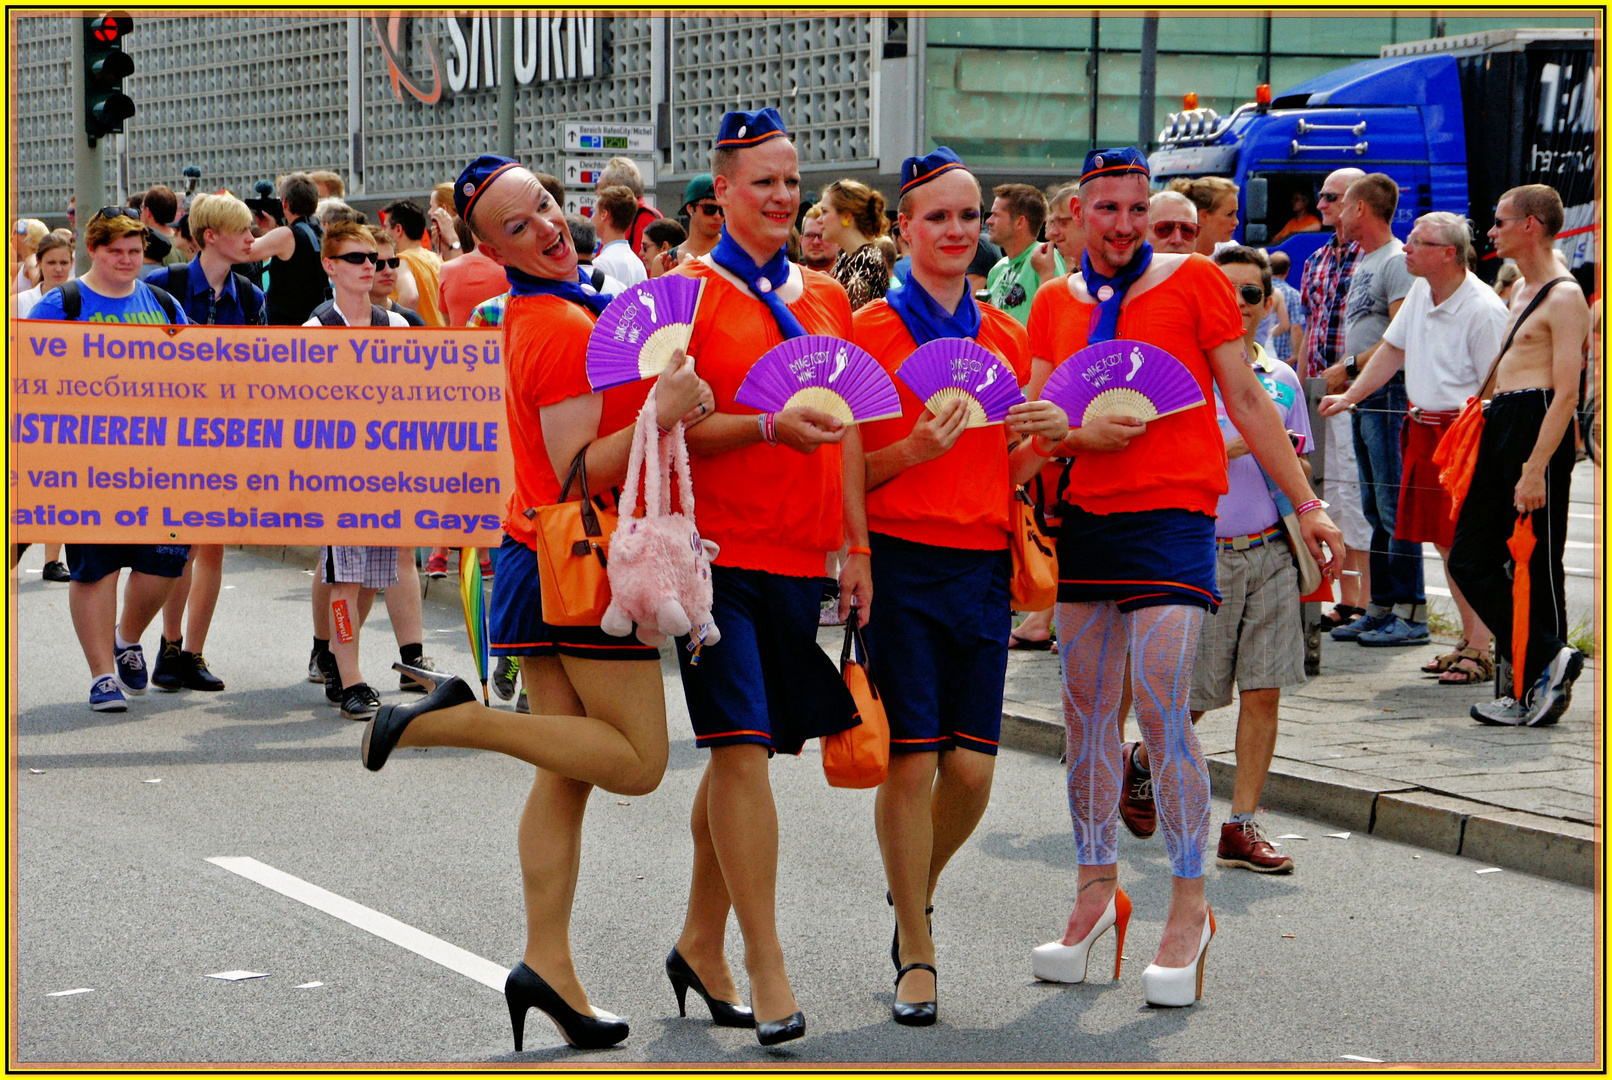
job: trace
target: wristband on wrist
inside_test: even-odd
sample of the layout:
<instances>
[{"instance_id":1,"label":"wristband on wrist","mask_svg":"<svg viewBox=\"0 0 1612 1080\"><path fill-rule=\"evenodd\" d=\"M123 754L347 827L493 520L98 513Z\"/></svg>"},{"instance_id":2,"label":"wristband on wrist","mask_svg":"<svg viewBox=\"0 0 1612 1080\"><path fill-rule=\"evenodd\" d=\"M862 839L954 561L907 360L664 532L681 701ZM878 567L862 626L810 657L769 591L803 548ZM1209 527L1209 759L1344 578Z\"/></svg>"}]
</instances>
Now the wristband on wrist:
<instances>
[{"instance_id":1,"label":"wristband on wrist","mask_svg":"<svg viewBox=\"0 0 1612 1080\"><path fill-rule=\"evenodd\" d=\"M856 555L871 556L872 553L870 548L865 546L851 545L847 547L847 555Z\"/></svg>"},{"instance_id":2,"label":"wristband on wrist","mask_svg":"<svg viewBox=\"0 0 1612 1080\"><path fill-rule=\"evenodd\" d=\"M758 414L758 431L763 441L768 445L773 446L777 445L777 438L775 426L775 413Z\"/></svg>"},{"instance_id":3,"label":"wristband on wrist","mask_svg":"<svg viewBox=\"0 0 1612 1080\"><path fill-rule=\"evenodd\" d=\"M1299 505L1295 510L1295 516L1301 516L1313 510L1325 508L1327 504L1319 499L1311 499Z\"/></svg>"},{"instance_id":4,"label":"wristband on wrist","mask_svg":"<svg viewBox=\"0 0 1612 1080\"><path fill-rule=\"evenodd\" d=\"M1043 458L1053 458L1057 453L1058 449L1061 444L1060 441L1053 441L1049 450L1044 451L1040 448L1039 441L1042 437L1038 435L1032 436L1030 444L1033 452L1037 455Z\"/></svg>"}]
</instances>

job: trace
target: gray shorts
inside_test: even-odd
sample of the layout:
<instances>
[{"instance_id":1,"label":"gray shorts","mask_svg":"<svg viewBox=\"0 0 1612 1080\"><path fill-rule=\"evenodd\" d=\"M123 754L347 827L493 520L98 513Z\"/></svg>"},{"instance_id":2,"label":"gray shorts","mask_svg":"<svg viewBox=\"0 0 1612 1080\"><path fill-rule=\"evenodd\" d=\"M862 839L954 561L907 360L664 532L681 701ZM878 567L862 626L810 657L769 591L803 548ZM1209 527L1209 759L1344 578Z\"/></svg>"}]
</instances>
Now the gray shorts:
<instances>
[{"instance_id":1,"label":"gray shorts","mask_svg":"<svg viewBox=\"0 0 1612 1080\"><path fill-rule=\"evenodd\" d=\"M363 588L384 589L397 583L398 547L326 546L323 550L321 580L326 584L358 584Z\"/></svg>"},{"instance_id":2,"label":"gray shorts","mask_svg":"<svg viewBox=\"0 0 1612 1080\"><path fill-rule=\"evenodd\" d=\"M1217 553L1217 586L1223 600L1217 613L1204 617L1193 675L1190 706L1193 711L1211 711L1232 703L1234 682L1239 690L1271 689L1301 685L1306 681L1303 668L1304 652L1297 571L1285 536L1243 551L1220 549Z\"/></svg>"}]
</instances>

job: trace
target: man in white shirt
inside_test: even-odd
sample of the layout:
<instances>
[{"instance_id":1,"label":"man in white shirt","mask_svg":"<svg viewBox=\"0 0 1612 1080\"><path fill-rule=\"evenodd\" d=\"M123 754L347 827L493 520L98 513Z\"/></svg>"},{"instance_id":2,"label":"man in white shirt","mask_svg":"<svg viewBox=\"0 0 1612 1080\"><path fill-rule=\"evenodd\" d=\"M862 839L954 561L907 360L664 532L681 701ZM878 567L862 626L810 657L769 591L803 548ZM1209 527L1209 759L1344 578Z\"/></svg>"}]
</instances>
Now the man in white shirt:
<instances>
[{"instance_id":1,"label":"man in white shirt","mask_svg":"<svg viewBox=\"0 0 1612 1080\"><path fill-rule=\"evenodd\" d=\"M1409 407L1395 539L1416 543L1432 543L1447 561L1456 526L1450 515L1451 504L1432 459L1434 449L1469 397L1475 395L1497 353L1507 316L1506 304L1467 268L1472 248L1468 220L1447 211L1420 216L1404 247L1405 265L1415 280L1377 349L1347 391L1323 399L1321 415L1333 416L1370 397L1403 367ZM1441 672L1441 683L1464 684L1486 681L1492 673L1488 652L1491 635L1446 572L1463 625L1463 641L1454 652L1438 657L1423 670Z\"/></svg>"},{"instance_id":2,"label":"man in white shirt","mask_svg":"<svg viewBox=\"0 0 1612 1080\"><path fill-rule=\"evenodd\" d=\"M593 261L594 266L629 286L646 279L647 271L629 239L629 234L638 209L638 203L630 188L622 184L603 188L598 196L594 207L593 222L601 246Z\"/></svg>"}]
</instances>

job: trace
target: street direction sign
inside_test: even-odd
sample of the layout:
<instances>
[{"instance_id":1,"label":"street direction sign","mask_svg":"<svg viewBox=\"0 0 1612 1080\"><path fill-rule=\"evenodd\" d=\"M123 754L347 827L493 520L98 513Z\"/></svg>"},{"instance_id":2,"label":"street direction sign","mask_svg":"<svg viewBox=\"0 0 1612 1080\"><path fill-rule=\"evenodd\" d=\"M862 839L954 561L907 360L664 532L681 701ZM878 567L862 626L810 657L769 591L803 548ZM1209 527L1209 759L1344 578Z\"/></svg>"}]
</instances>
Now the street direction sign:
<instances>
[{"instance_id":1,"label":"street direction sign","mask_svg":"<svg viewBox=\"0 0 1612 1080\"><path fill-rule=\"evenodd\" d=\"M648 153L656 150L654 124L615 124L568 122L563 124L563 151L632 152Z\"/></svg>"},{"instance_id":2,"label":"street direction sign","mask_svg":"<svg viewBox=\"0 0 1612 1080\"><path fill-rule=\"evenodd\" d=\"M564 158L564 169L562 179L567 187L591 190L595 188L609 158L605 157L568 157ZM638 167L646 187L652 187L656 184L655 160L643 158L633 158L634 164Z\"/></svg>"},{"instance_id":3,"label":"street direction sign","mask_svg":"<svg viewBox=\"0 0 1612 1080\"><path fill-rule=\"evenodd\" d=\"M592 217L596 196L591 190L584 192L567 190L564 202L564 212L568 214L578 214L585 217Z\"/></svg>"}]
</instances>

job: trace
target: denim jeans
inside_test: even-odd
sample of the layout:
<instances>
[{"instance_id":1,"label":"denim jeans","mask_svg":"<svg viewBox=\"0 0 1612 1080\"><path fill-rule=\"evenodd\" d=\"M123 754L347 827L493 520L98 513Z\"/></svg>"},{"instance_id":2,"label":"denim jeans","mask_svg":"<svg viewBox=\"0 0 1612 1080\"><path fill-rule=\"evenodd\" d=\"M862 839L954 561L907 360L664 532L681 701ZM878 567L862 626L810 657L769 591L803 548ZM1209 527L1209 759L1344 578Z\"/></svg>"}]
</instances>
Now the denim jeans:
<instances>
[{"instance_id":1,"label":"denim jeans","mask_svg":"<svg viewBox=\"0 0 1612 1080\"><path fill-rule=\"evenodd\" d=\"M1408 402L1402 374L1397 374L1389 383L1362 401L1352 420L1363 511L1373 530L1370 554L1371 603L1385 607L1403 604L1425 604L1421 544L1394 539L1402 470L1401 427L1405 421Z\"/></svg>"}]
</instances>

